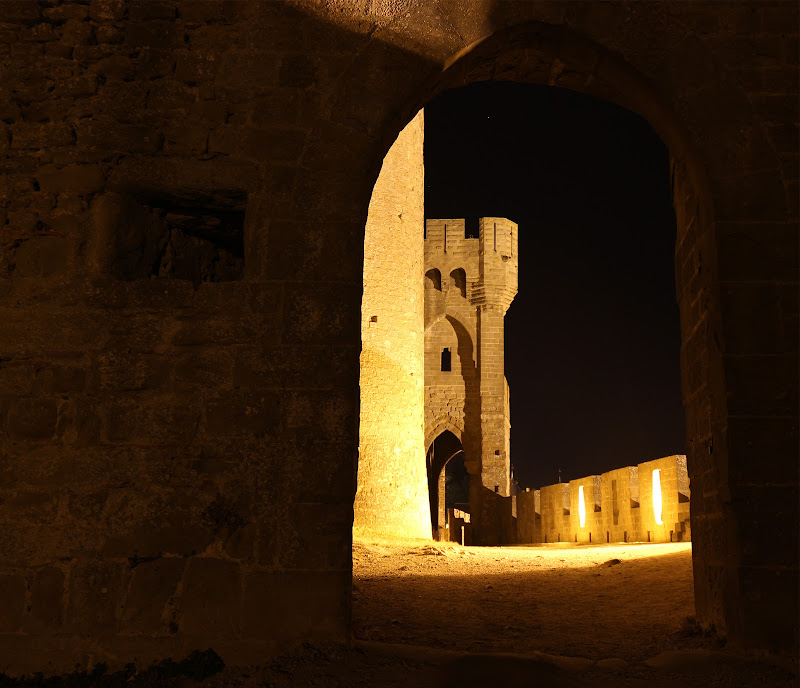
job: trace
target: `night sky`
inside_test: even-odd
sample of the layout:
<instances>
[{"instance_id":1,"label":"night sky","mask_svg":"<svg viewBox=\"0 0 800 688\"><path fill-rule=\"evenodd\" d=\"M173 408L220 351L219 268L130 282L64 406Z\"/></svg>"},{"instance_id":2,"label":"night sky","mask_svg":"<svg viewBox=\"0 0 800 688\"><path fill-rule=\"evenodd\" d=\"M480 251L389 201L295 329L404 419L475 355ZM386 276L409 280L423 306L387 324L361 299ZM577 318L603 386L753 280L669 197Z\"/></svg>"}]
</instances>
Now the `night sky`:
<instances>
[{"instance_id":1,"label":"night sky","mask_svg":"<svg viewBox=\"0 0 800 688\"><path fill-rule=\"evenodd\" d=\"M668 154L662 142L642 118L612 104L562 89L505 82L484 82L441 94L425 108L425 212L427 218L464 217L477 234L477 217L504 216L519 224L519 291L506 317L506 374L511 392L511 458L520 486L533 488L557 482L559 466L564 481L685 451L685 432L679 369L680 334L674 282L675 221L670 199Z\"/></svg>"}]
</instances>

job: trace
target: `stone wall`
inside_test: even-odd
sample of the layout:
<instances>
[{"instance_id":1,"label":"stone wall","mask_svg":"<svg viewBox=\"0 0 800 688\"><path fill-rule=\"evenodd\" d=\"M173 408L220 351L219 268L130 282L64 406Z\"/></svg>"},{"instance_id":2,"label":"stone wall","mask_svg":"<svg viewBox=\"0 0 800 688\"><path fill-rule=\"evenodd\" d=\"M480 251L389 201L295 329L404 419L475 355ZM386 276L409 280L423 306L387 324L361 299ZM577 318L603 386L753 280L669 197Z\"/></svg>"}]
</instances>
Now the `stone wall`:
<instances>
[{"instance_id":1,"label":"stone wall","mask_svg":"<svg viewBox=\"0 0 800 688\"><path fill-rule=\"evenodd\" d=\"M387 154L374 188L365 230L364 269L364 292L362 300L362 346L360 372L361 403L358 484L354 507L354 528L414 537L430 537L431 533L424 439L424 304L422 280L424 221L423 114L421 110L401 133Z\"/></svg>"},{"instance_id":2,"label":"stone wall","mask_svg":"<svg viewBox=\"0 0 800 688\"><path fill-rule=\"evenodd\" d=\"M516 500L516 521L514 535L504 542L529 543L573 542L581 544L615 542L674 542L691 540L689 504L690 496L685 455L674 455L596 475L522 492L506 501ZM654 509L655 470L661 492L661 508ZM581 526L581 496L584 504L584 522Z\"/></svg>"},{"instance_id":3,"label":"stone wall","mask_svg":"<svg viewBox=\"0 0 800 688\"><path fill-rule=\"evenodd\" d=\"M489 78L570 88L619 103L646 118L670 150L677 226L676 281L681 314L683 395L686 407L697 620L727 635L730 645L793 655L797 649L798 571L797 528L798 195L797 12L793 2L459 2L452 0L365 3L95 0L69 3L4 0L0 5L0 322L0 576L0 663L7 672L65 669L102 659L123 663L213 646L227 662L250 661L307 639L346 640L349 632L352 510L357 466L363 236L370 198L384 157L398 134L428 100L441 90Z\"/></svg>"}]
</instances>

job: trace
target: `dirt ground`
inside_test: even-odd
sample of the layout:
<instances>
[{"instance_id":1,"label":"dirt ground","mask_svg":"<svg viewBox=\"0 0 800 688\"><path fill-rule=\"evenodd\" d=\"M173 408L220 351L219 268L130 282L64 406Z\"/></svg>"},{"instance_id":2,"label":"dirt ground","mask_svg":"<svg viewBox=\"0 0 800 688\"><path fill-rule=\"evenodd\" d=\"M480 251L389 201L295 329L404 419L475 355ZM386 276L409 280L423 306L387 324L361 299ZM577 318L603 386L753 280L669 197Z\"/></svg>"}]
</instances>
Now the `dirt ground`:
<instances>
[{"instance_id":1,"label":"dirt ground","mask_svg":"<svg viewBox=\"0 0 800 688\"><path fill-rule=\"evenodd\" d=\"M522 547L462 547L449 543L363 539L353 544L355 636L368 640L476 652L511 652L524 654L536 651L594 659L617 657L632 662L642 661L674 646L675 637L694 614L690 543L575 546L565 544Z\"/></svg>"},{"instance_id":2,"label":"dirt ground","mask_svg":"<svg viewBox=\"0 0 800 688\"><path fill-rule=\"evenodd\" d=\"M353 547L354 604L353 619L355 641L349 646L304 645L260 668L227 670L208 681L209 688L474 688L786 688L798 686L796 673L722 649L716 636L704 634L687 617L694 615L690 544L655 544L583 546L555 545L506 548L465 548L449 543L359 537Z\"/></svg>"}]
</instances>

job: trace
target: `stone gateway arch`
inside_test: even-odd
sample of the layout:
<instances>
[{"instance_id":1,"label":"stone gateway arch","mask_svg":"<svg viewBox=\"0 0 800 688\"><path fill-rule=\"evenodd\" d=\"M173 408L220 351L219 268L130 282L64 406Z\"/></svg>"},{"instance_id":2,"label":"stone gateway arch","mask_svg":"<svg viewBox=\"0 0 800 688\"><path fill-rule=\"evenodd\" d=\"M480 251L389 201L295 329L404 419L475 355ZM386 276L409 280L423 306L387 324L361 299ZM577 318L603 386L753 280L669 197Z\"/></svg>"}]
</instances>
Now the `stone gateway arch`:
<instances>
[{"instance_id":1,"label":"stone gateway arch","mask_svg":"<svg viewBox=\"0 0 800 688\"><path fill-rule=\"evenodd\" d=\"M409 148L395 180L401 208L385 195L386 234L371 242L368 215L382 162L396 138L438 92L490 78L568 88L617 103L646 119L669 149L676 224L675 271L680 317L696 618L727 637L729 646L796 657L798 601L798 514L797 9L792 2L596 2L409 0L405 2L130 1L53 2L0 1L3 96L0 100L0 478L0 665L7 674L72 671L78 662L146 663L212 646L229 665L254 664L302 642L346 641L350 636L354 499L359 477L360 355L381 357L409 401L400 443L377 431L370 441L407 458L415 481L392 492L396 500L421 504L414 529L430 532L424 437L424 245L402 246L406 219L422 234L421 159ZM383 272L407 312L413 341L380 332L393 316L369 307L364 268ZM493 400L502 398L500 377L492 381ZM410 137L421 146L421 121ZM372 342L361 336L372 322Z\"/></svg>"}]
</instances>

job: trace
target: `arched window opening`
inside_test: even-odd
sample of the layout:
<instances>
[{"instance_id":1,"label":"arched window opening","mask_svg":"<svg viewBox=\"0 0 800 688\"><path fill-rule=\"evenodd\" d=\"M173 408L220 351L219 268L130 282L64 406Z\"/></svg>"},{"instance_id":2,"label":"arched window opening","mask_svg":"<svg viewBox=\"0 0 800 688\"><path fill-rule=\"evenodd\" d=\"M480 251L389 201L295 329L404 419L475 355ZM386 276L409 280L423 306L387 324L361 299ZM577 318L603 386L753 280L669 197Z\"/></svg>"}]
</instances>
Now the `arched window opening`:
<instances>
[{"instance_id":1,"label":"arched window opening","mask_svg":"<svg viewBox=\"0 0 800 688\"><path fill-rule=\"evenodd\" d=\"M460 291L460 295L464 298L466 298L466 274L464 269L459 268L454 270L450 274L453 285Z\"/></svg>"},{"instance_id":2,"label":"arched window opening","mask_svg":"<svg viewBox=\"0 0 800 688\"><path fill-rule=\"evenodd\" d=\"M451 372L451 352L449 348L443 348L441 355L441 371L446 372Z\"/></svg>"},{"instance_id":3,"label":"arched window opening","mask_svg":"<svg viewBox=\"0 0 800 688\"><path fill-rule=\"evenodd\" d=\"M434 268L427 271L426 274L426 288L432 288L441 291L442 289L442 281L441 274L439 270Z\"/></svg>"}]
</instances>

